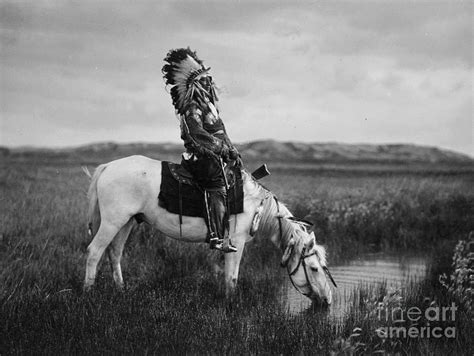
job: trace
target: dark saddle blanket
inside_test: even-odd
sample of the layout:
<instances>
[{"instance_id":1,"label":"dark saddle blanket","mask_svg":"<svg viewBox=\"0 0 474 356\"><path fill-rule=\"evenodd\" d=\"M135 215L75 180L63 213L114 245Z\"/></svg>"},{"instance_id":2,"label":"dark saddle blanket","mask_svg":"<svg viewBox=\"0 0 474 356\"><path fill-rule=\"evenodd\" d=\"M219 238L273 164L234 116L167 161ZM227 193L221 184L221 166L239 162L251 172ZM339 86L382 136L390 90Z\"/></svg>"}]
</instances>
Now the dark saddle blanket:
<instances>
[{"instance_id":1,"label":"dark saddle blanket","mask_svg":"<svg viewBox=\"0 0 474 356\"><path fill-rule=\"evenodd\" d=\"M204 218L206 214L204 196L204 190L199 187L194 181L191 174L179 164L163 161L162 164L162 173L160 191L158 198L158 204L169 212L185 216L200 217ZM229 215L243 213L243 200L244 200L242 175L241 168L234 168L226 169L227 178L230 188L228 192L229 206L230 210Z\"/></svg>"}]
</instances>

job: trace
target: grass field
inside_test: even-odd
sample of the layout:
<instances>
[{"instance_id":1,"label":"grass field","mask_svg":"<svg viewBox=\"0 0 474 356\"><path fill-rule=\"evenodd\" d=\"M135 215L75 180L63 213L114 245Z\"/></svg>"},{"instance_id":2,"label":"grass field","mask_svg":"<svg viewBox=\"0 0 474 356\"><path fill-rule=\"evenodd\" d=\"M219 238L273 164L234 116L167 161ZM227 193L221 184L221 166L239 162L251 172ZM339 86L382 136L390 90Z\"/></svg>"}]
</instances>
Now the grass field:
<instances>
[{"instance_id":1,"label":"grass field","mask_svg":"<svg viewBox=\"0 0 474 356\"><path fill-rule=\"evenodd\" d=\"M122 265L127 289L122 293L113 290L110 267L105 263L101 266L96 289L86 296L81 292L85 264L84 253L89 240L86 231L86 192L89 182L78 164L19 162L2 162L0 182L1 205L0 260L0 354L104 353L109 354L121 353L276 354L342 354L381 351L392 353L472 354L474 350L471 336L472 320L461 305L453 325L457 329L456 339L410 339L382 340L374 334L379 322L374 315L374 307L380 300L389 303L395 298L384 287L362 286L353 291L351 314L335 322L324 311L314 310L297 315L289 315L278 298L279 289L285 278L279 271L279 251L266 240L248 243L243 259L238 291L232 300L225 300L221 276L214 274L213 264L222 263L220 255L203 245L189 245L164 238L146 226L137 226L127 244ZM438 282L438 275L449 270L452 251L457 241L465 238L474 227L474 175L468 171L400 172L340 170L291 169L280 166L264 183L299 217L314 221L317 239L327 247L331 264L367 251L413 251L438 254L427 281L410 285L400 301L406 306L423 306L427 301L445 305L458 300L443 291Z\"/></svg>"}]
</instances>

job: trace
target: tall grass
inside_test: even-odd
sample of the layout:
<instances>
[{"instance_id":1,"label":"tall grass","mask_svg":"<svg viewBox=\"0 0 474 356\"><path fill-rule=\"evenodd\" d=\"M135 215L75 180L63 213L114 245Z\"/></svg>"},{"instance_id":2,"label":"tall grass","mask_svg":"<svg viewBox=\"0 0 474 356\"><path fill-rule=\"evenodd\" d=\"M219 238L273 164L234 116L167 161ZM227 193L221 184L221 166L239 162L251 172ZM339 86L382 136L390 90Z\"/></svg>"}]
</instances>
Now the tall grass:
<instances>
[{"instance_id":1,"label":"tall grass","mask_svg":"<svg viewBox=\"0 0 474 356\"><path fill-rule=\"evenodd\" d=\"M86 231L86 190L89 182L77 166L11 164L2 168L0 178L1 209L0 224L0 354L31 353L37 354L68 353L197 353L201 354L244 353L344 353L344 346L355 352L387 351L440 352L453 349L463 352L472 347L468 340L468 328L465 319L459 320L460 338L446 346L436 340L402 340L392 345L374 338L374 329L378 325L365 301L383 300L388 292L382 288L357 287L351 300L356 300L349 315L340 320L333 320L325 311L313 310L290 316L279 298L281 285L287 280L278 271L279 251L266 240L250 242L244 255L237 294L230 300L225 300L221 274L215 272L214 264L222 264L222 256L203 245L189 245L165 238L147 226L136 227L127 243L122 265L127 288L122 294L113 290L110 267L104 262L100 269L96 289L89 295L81 292L85 261L84 252L89 240ZM312 175L280 172L266 182L296 214L314 220L318 238L327 245L331 262L348 255L346 251L417 248L446 245L453 246L456 239L472 227L473 201L472 176L460 176L455 179L445 177L383 176ZM423 303L425 296L447 303L449 298L441 293L435 277L426 282L412 286L403 297L407 304Z\"/></svg>"},{"instance_id":2,"label":"tall grass","mask_svg":"<svg viewBox=\"0 0 474 356\"><path fill-rule=\"evenodd\" d=\"M452 270L448 277L444 272L440 277L440 283L453 298L456 299L457 303L463 306L467 313L474 317L474 253L474 232L470 232L468 240L460 240L456 246L452 260Z\"/></svg>"},{"instance_id":3,"label":"tall grass","mask_svg":"<svg viewBox=\"0 0 474 356\"><path fill-rule=\"evenodd\" d=\"M424 250L444 244L450 245L474 229L474 192L473 188L474 176L466 175L457 177L438 175L421 176L408 174L398 175L358 175L351 177L349 172L336 173L332 175L320 174L316 171L296 175L289 171L279 173L268 185L275 192L291 207L296 216L315 222L316 237L327 246L333 261L358 254L365 251L410 250Z\"/></svg>"}]
</instances>

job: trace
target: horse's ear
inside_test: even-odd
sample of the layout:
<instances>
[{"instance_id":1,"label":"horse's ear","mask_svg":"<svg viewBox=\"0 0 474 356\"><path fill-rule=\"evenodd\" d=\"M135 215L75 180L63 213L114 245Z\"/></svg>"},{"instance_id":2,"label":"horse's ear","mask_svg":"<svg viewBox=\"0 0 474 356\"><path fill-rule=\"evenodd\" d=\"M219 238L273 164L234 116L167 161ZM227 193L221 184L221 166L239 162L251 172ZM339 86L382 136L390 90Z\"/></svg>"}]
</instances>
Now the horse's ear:
<instances>
[{"instance_id":1,"label":"horse's ear","mask_svg":"<svg viewBox=\"0 0 474 356\"><path fill-rule=\"evenodd\" d=\"M307 243L307 248L311 249L315 244L316 246L316 241L315 237L314 232L311 232L309 235L309 239L310 237L308 244Z\"/></svg>"},{"instance_id":2,"label":"horse's ear","mask_svg":"<svg viewBox=\"0 0 474 356\"><path fill-rule=\"evenodd\" d=\"M286 213L280 212L279 212L276 214L276 218L285 218L288 217L284 214Z\"/></svg>"},{"instance_id":3,"label":"horse's ear","mask_svg":"<svg viewBox=\"0 0 474 356\"><path fill-rule=\"evenodd\" d=\"M294 237L292 237L289 242L284 252L282 257L281 264L282 267L286 267L288 264L289 259L293 250L295 244L295 240Z\"/></svg>"},{"instance_id":4,"label":"horse's ear","mask_svg":"<svg viewBox=\"0 0 474 356\"><path fill-rule=\"evenodd\" d=\"M287 218L290 220L296 222L303 225L308 228L312 228L314 225L314 224L304 219L300 219L292 216Z\"/></svg>"}]
</instances>

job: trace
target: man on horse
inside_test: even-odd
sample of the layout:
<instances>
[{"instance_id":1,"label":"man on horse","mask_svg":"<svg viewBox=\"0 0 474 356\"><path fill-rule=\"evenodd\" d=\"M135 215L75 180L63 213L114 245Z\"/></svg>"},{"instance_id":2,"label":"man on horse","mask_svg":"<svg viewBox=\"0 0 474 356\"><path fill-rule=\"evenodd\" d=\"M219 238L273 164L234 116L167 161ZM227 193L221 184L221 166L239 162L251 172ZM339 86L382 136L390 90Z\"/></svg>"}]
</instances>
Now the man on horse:
<instances>
[{"instance_id":1,"label":"man on horse","mask_svg":"<svg viewBox=\"0 0 474 356\"><path fill-rule=\"evenodd\" d=\"M220 117L217 105L218 100L212 78L209 73L210 68L205 68L202 62L192 50L182 48L170 50L165 59L165 64L162 70L166 84L172 86L170 91L173 103L181 125L181 134L186 150L182 156L182 166L192 174L194 179L204 192L207 212L208 238L211 247L227 252L235 252L236 248L232 245L229 235L229 223L227 207L227 192L228 186L225 171L226 165L241 165L240 155L228 137L223 122Z\"/></svg>"}]
</instances>

